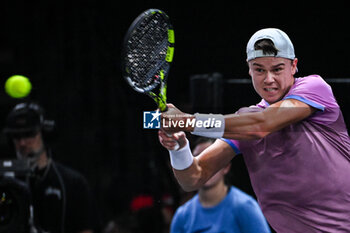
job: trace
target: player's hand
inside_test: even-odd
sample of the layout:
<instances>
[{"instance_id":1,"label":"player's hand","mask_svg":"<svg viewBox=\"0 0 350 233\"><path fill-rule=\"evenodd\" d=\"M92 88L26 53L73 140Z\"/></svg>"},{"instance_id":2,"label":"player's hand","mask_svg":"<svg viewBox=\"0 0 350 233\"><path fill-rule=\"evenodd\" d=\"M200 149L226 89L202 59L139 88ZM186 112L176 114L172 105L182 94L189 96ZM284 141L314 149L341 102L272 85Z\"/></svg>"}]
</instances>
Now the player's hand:
<instances>
[{"instance_id":1,"label":"player's hand","mask_svg":"<svg viewBox=\"0 0 350 233\"><path fill-rule=\"evenodd\" d=\"M167 104L168 110L161 115L161 126L164 131L169 134L172 134L176 132L183 131L191 131L194 129L189 128L187 124L186 125L187 120L194 118L194 116L183 112L181 111L172 104Z\"/></svg>"},{"instance_id":2,"label":"player's hand","mask_svg":"<svg viewBox=\"0 0 350 233\"><path fill-rule=\"evenodd\" d=\"M179 145L179 148L177 150L181 149L182 148L186 145L187 142L185 133L182 131L169 135L168 133L161 129L158 132L158 134L159 140L162 146L169 150L174 150L177 144Z\"/></svg>"}]
</instances>

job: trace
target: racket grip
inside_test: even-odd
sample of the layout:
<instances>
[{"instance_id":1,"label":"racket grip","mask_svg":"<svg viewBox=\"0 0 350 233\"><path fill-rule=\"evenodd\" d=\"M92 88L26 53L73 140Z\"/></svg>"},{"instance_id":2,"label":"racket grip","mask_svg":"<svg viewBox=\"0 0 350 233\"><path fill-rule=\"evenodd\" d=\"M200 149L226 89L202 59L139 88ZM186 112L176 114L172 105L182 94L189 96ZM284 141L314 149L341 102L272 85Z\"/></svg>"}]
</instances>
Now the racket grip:
<instances>
[{"instance_id":1,"label":"racket grip","mask_svg":"<svg viewBox=\"0 0 350 233\"><path fill-rule=\"evenodd\" d=\"M180 146L178 142L176 142L176 144L173 150L175 150L175 151L179 149ZM170 134L166 134L170 137L172 137L172 135Z\"/></svg>"},{"instance_id":2,"label":"racket grip","mask_svg":"<svg viewBox=\"0 0 350 233\"><path fill-rule=\"evenodd\" d=\"M178 150L180 146L178 142L176 142L176 144L173 150ZM161 108L161 112L165 112L169 109L168 108L165 104L165 108L162 110ZM167 136L172 137L172 134L167 134Z\"/></svg>"}]
</instances>

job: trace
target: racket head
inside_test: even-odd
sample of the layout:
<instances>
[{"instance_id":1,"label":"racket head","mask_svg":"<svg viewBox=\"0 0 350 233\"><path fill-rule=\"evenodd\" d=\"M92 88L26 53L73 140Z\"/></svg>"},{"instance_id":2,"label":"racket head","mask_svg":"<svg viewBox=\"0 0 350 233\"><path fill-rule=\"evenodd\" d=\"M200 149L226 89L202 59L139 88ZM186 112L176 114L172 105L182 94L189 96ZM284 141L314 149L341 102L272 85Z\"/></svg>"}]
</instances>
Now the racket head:
<instances>
[{"instance_id":1,"label":"racket head","mask_svg":"<svg viewBox=\"0 0 350 233\"><path fill-rule=\"evenodd\" d=\"M138 16L133 22L129 28L124 38L122 54L122 68L123 76L132 88L138 92L147 94L160 85L165 85L167 77L173 57L174 49L174 31L168 16L163 11L156 9L148 9Z\"/></svg>"}]
</instances>

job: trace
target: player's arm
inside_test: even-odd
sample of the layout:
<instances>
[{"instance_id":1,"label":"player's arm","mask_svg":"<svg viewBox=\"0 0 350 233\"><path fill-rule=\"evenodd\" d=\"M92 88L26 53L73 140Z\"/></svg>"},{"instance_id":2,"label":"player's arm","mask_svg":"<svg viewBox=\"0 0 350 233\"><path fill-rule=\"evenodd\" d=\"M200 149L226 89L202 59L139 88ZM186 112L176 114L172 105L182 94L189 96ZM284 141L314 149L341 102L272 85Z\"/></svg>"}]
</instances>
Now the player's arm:
<instances>
[{"instance_id":1,"label":"player's arm","mask_svg":"<svg viewBox=\"0 0 350 233\"><path fill-rule=\"evenodd\" d=\"M273 132L277 131L289 125L300 121L306 118L316 111L314 108L298 100L294 99L287 99L275 103L271 105L263 111L259 112L255 112L242 114L234 114L225 116L225 129L223 137L241 140L251 139L262 138Z\"/></svg>"},{"instance_id":2,"label":"player's arm","mask_svg":"<svg viewBox=\"0 0 350 233\"><path fill-rule=\"evenodd\" d=\"M240 114L236 114L226 115L222 117L222 121L224 121L224 127L220 136L219 137L229 138L239 140L245 140L262 138L273 132L277 131L289 125L300 121L306 118L316 111L314 108L296 99L285 99L287 100L282 100L271 105L263 111ZM184 116L181 118L165 119L168 120L178 121L180 120L184 121L196 118L196 116L183 113L171 105L172 108L170 116ZM184 128L175 127L169 128L172 132L182 130L189 132L196 131L195 127L189 126ZM210 130L216 130L214 129L209 129L207 133L204 127L196 133L193 134L210 137ZM221 115L213 115L211 116L219 118ZM205 118L205 114L200 117ZM216 136L218 133L214 131ZM166 115L162 117L168 116Z\"/></svg>"},{"instance_id":3,"label":"player's arm","mask_svg":"<svg viewBox=\"0 0 350 233\"><path fill-rule=\"evenodd\" d=\"M184 132L175 133L173 137L169 137L164 131L160 130L159 133L159 139L161 144L170 151L170 158L174 174L179 183L185 191L191 191L199 189L204 183L218 171L227 165L235 155L235 153L229 144L219 139L209 147L196 157L193 157L189 147L188 141L185 136ZM181 148L177 151L172 151L175 145L174 140L176 140L179 144Z\"/></svg>"}]
</instances>

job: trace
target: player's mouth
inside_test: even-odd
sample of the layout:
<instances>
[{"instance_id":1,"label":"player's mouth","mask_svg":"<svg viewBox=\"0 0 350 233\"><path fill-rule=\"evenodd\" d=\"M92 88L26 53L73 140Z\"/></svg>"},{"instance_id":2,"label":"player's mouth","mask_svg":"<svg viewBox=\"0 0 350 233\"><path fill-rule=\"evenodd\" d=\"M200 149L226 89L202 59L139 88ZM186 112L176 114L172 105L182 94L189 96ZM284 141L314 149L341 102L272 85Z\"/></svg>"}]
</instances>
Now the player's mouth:
<instances>
[{"instance_id":1,"label":"player's mouth","mask_svg":"<svg viewBox=\"0 0 350 233\"><path fill-rule=\"evenodd\" d=\"M272 94L278 91L278 88L264 88L264 92L265 91Z\"/></svg>"}]
</instances>

